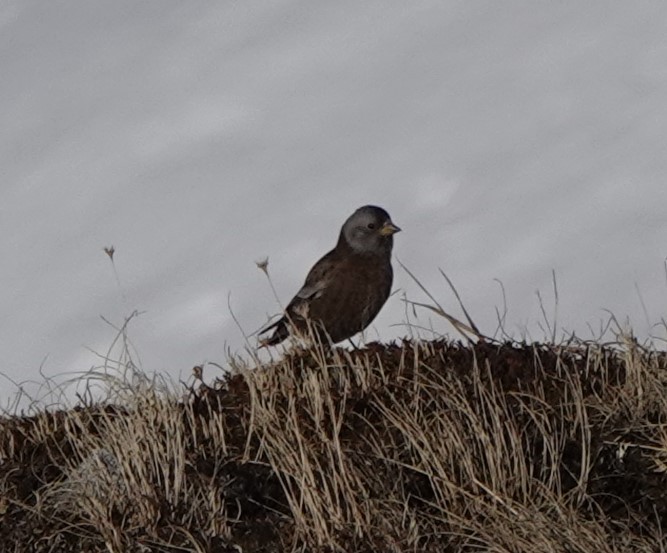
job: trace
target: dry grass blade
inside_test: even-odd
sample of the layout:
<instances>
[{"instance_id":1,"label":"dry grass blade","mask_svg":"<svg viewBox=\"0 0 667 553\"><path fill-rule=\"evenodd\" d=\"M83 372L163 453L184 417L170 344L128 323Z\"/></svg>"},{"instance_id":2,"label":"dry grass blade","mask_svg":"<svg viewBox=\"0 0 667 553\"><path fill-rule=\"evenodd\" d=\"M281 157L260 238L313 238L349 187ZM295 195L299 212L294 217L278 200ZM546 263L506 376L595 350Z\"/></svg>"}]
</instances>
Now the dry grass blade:
<instances>
[{"instance_id":1,"label":"dry grass blade","mask_svg":"<svg viewBox=\"0 0 667 553\"><path fill-rule=\"evenodd\" d=\"M461 301L460 296L447 276L441 271L441 273L447 281L454 292L465 315L470 325L467 325L447 313L437 300L410 270L401 262L397 261L401 267L415 282L434 304L432 305L405 300L408 304L426 308L444 318L470 343L472 343L470 336L471 334L481 341L492 341L487 337L483 336L476 327L469 316Z\"/></svg>"},{"instance_id":2,"label":"dry grass blade","mask_svg":"<svg viewBox=\"0 0 667 553\"><path fill-rule=\"evenodd\" d=\"M469 315L469 314L463 303L461 298L457 290L448 276L444 272L440 267L438 272L443 276L450 287L456 298L470 326L478 338L482 340L484 339L479 330Z\"/></svg>"}]
</instances>

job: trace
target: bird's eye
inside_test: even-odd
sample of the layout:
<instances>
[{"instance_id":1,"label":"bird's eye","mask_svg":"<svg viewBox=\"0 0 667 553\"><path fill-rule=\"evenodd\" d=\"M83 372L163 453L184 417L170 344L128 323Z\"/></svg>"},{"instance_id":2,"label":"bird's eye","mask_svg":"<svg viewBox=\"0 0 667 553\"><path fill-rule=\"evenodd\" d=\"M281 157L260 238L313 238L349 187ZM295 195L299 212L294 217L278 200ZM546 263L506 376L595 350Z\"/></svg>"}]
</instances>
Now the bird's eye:
<instances>
[{"instance_id":1,"label":"bird's eye","mask_svg":"<svg viewBox=\"0 0 667 553\"><path fill-rule=\"evenodd\" d=\"M374 230L376 227L377 226L373 223L369 223L367 226L369 229Z\"/></svg>"}]
</instances>

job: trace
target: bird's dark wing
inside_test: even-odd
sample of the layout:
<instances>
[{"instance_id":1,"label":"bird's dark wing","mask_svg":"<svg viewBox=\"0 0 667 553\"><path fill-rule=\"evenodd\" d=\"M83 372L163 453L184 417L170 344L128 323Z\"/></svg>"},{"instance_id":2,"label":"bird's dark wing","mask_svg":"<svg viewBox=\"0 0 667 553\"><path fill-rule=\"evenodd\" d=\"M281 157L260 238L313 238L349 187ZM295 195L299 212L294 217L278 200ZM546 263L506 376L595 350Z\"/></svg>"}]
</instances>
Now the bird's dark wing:
<instances>
[{"instance_id":1,"label":"bird's dark wing","mask_svg":"<svg viewBox=\"0 0 667 553\"><path fill-rule=\"evenodd\" d=\"M336 250L332 250L320 259L310 270L302 287L297 293L290 304L302 300L311 300L320 295L329 285L335 272L336 266L339 262L339 257Z\"/></svg>"},{"instance_id":2,"label":"bird's dark wing","mask_svg":"<svg viewBox=\"0 0 667 553\"><path fill-rule=\"evenodd\" d=\"M305 327L305 321L309 318L310 304L313 300L321 296L330 284L335 273L335 268L339 260L338 252L334 249L321 258L310 270L302 287L290 302L285 310L285 315L277 321L261 330L259 335L275 329L274 333L268 338L262 341L262 345L276 345L288 337L290 333L289 329L290 321L300 327Z\"/></svg>"}]
</instances>

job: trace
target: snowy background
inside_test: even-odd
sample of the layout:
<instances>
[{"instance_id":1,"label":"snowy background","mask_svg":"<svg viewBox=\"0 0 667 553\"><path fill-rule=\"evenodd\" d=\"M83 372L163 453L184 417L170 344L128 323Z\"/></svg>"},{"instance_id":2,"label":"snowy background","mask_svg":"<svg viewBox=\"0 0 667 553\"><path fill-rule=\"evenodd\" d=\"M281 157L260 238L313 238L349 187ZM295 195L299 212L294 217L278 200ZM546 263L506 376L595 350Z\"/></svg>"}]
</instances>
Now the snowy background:
<instances>
[{"instance_id":1,"label":"snowy background","mask_svg":"<svg viewBox=\"0 0 667 553\"><path fill-rule=\"evenodd\" d=\"M659 324L667 303L664 263L667 249L667 2L430 1L238 2L0 0L0 359L0 400L17 391L12 382L86 370L100 361L90 350L105 353L116 333L100 316L118 324L135 309L143 312L128 329L145 369L187 378L193 365L207 361L224 363L228 350L241 353L246 345L227 304L248 334L280 309L255 262L265 257L281 301L290 301L311 265L335 243L341 223L360 204L383 205L405 231L396 236L395 254L455 315L460 312L437 268L451 276L477 324L487 333L495 332L497 307L502 309L501 280L507 295L506 330L543 339L537 289L553 315L552 269L557 278L559 327L590 339L612 312L621 320L629 317L638 336L666 336ZM425 298L405 272L397 267L394 295L369 331L367 338L388 340L406 333L402 293L419 302ZM418 322L454 336L447 323L424 313ZM114 245L117 277L103 247Z\"/></svg>"}]
</instances>

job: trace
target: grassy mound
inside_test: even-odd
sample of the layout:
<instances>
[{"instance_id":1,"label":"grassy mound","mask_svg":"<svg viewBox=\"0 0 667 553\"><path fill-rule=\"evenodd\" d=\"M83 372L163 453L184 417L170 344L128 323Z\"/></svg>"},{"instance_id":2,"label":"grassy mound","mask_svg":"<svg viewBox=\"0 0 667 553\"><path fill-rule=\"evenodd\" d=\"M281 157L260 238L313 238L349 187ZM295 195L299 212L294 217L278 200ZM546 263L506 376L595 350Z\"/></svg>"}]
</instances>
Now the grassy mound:
<instances>
[{"instance_id":1,"label":"grassy mound","mask_svg":"<svg viewBox=\"0 0 667 553\"><path fill-rule=\"evenodd\" d=\"M359 352L303 350L272 364L249 368L238 367L212 387L202 384L179 397L142 386L120 402L0 419L0 551L144 551L279 552L292 551L397 552L597 552L660 551L667 541L662 529L667 527L667 356L632 343L603 346L599 344L541 345L405 341L397 345L372 344Z\"/></svg>"}]
</instances>

